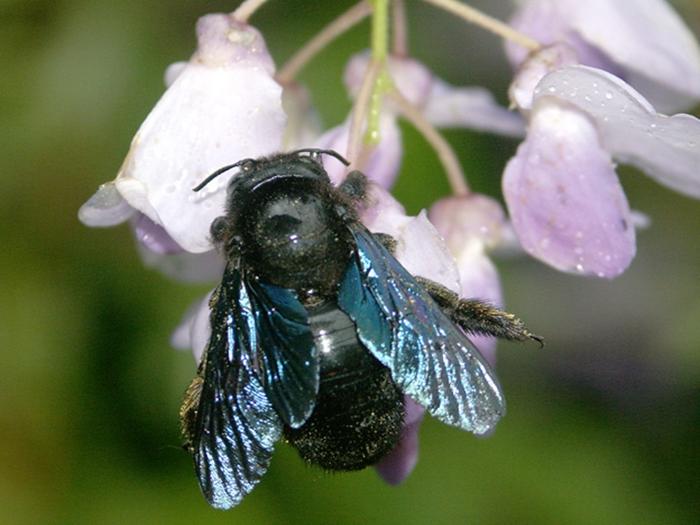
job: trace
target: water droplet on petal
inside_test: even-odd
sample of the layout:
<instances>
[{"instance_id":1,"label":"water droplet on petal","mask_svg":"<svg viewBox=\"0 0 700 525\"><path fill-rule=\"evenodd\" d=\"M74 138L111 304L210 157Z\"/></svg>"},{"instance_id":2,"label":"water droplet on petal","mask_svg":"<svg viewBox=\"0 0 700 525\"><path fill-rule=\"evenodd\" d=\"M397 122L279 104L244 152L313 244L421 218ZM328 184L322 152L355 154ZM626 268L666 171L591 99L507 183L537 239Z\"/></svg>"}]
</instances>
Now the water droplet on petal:
<instances>
[{"instance_id":1,"label":"water droplet on petal","mask_svg":"<svg viewBox=\"0 0 700 525\"><path fill-rule=\"evenodd\" d=\"M610 100L614 97L613 96L612 92L606 92L605 97L606 99Z\"/></svg>"}]
</instances>

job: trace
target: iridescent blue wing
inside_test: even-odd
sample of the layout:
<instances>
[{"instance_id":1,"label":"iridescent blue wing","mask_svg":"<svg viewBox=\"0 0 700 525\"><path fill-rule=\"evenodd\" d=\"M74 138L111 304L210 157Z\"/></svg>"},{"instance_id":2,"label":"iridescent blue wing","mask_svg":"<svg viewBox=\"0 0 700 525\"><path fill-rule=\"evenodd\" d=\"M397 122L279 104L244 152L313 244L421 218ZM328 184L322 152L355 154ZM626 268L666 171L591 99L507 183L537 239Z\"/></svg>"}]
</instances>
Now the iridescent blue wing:
<instances>
[{"instance_id":1,"label":"iridescent blue wing","mask_svg":"<svg viewBox=\"0 0 700 525\"><path fill-rule=\"evenodd\" d=\"M254 310L240 271L232 265L228 265L222 281L211 301L211 316L212 334L203 359L201 374L203 379L196 417L191 433L191 448L202 492L213 507L225 509L237 505L245 495L249 493L267 470L275 443L281 435L282 422L269 400L257 373L257 333Z\"/></svg>"},{"instance_id":2,"label":"iridescent blue wing","mask_svg":"<svg viewBox=\"0 0 700 525\"><path fill-rule=\"evenodd\" d=\"M391 370L392 378L402 391L410 396L441 421L478 434L488 433L505 412L505 402L496 378L486 362L468 338L444 313L414 278L375 237L360 224L350 226L356 247L339 289L338 304L355 322L359 338L378 360Z\"/></svg>"},{"instance_id":3,"label":"iridescent blue wing","mask_svg":"<svg viewBox=\"0 0 700 525\"><path fill-rule=\"evenodd\" d=\"M283 421L292 428L299 428L312 413L319 387L319 359L313 336L308 323L308 313L293 292L287 289L264 283L251 279L247 283L253 308L259 341L263 386L268 398Z\"/></svg>"},{"instance_id":4,"label":"iridescent blue wing","mask_svg":"<svg viewBox=\"0 0 700 525\"><path fill-rule=\"evenodd\" d=\"M255 278L248 279L236 265L230 264L211 302L212 334L204 356L202 375L203 379L191 444L201 488L211 505L218 508L233 508L251 490L267 470L275 442L280 436L283 423L296 427L301 426L313 410L319 382L319 368L318 357L306 311L291 290L261 283Z\"/></svg>"}]
</instances>

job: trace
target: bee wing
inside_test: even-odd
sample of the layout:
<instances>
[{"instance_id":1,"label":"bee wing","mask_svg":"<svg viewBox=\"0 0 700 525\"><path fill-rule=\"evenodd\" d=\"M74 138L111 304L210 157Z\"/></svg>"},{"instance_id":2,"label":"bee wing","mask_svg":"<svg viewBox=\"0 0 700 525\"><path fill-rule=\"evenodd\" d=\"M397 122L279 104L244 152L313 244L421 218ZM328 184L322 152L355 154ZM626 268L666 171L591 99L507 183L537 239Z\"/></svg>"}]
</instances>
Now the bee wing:
<instances>
[{"instance_id":1,"label":"bee wing","mask_svg":"<svg viewBox=\"0 0 700 525\"><path fill-rule=\"evenodd\" d=\"M350 228L357 246L339 288L338 305L355 321L359 338L377 359L390 369L394 380L399 387L441 421L478 434L488 433L505 412L505 402L499 385L492 371L471 341L445 314L414 278L375 237L360 224L354 224Z\"/></svg>"},{"instance_id":2,"label":"bee wing","mask_svg":"<svg viewBox=\"0 0 700 525\"><path fill-rule=\"evenodd\" d=\"M245 495L249 493L267 470L275 443L281 434L282 422L269 400L255 370L257 338L254 310L239 269L228 265L221 284L213 296L211 317L212 333L202 364L203 383L198 407L191 434L191 447L202 492L213 507L226 509L237 505Z\"/></svg>"},{"instance_id":3,"label":"bee wing","mask_svg":"<svg viewBox=\"0 0 700 525\"><path fill-rule=\"evenodd\" d=\"M319 364L318 353L308 321L308 313L293 292L287 289L249 279L247 283L255 317L260 351L263 386L268 398L284 422L293 428L299 428L312 413L319 388Z\"/></svg>"}]
</instances>

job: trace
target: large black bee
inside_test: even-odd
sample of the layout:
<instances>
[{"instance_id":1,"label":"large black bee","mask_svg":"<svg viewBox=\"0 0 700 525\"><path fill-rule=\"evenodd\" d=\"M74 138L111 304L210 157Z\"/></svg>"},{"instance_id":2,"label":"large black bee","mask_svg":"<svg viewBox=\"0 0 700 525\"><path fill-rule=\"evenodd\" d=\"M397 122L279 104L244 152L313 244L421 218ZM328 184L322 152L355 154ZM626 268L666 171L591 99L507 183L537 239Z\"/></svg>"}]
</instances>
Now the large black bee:
<instances>
[{"instance_id":1,"label":"large black bee","mask_svg":"<svg viewBox=\"0 0 700 525\"><path fill-rule=\"evenodd\" d=\"M192 453L201 489L211 505L220 509L235 506L250 492L267 470L275 442L283 436L307 462L331 470L358 470L377 462L398 444L404 416L403 398L406 393L441 421L480 435L489 432L506 410L503 395L493 372L464 332L489 334L519 340L534 338L515 317L478 301L464 301L440 285L408 273L392 254L393 238L370 233L360 222L356 211L365 198L366 178L353 171L337 189L332 185L319 159L323 153L345 161L334 151L304 150L265 158L244 160L216 171L194 190L198 191L222 172L238 167L239 172L228 185L226 214L212 222L211 238L228 259L222 281L210 300L212 334L195 378L187 391L180 415L187 449Z\"/></svg>"}]
</instances>

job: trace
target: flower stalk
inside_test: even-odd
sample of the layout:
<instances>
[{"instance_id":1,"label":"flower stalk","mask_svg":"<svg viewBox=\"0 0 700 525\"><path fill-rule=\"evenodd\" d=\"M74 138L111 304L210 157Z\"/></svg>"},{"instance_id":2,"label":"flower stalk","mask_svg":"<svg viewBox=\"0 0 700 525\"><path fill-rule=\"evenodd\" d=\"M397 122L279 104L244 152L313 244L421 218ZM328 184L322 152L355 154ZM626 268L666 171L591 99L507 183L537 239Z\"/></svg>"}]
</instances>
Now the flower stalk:
<instances>
[{"instance_id":1,"label":"flower stalk","mask_svg":"<svg viewBox=\"0 0 700 525\"><path fill-rule=\"evenodd\" d=\"M287 85L294 81L299 72L320 52L334 40L363 20L372 12L372 7L367 1L362 0L332 21L318 33L293 55L280 69L276 76L276 80L283 85Z\"/></svg>"},{"instance_id":2,"label":"flower stalk","mask_svg":"<svg viewBox=\"0 0 700 525\"><path fill-rule=\"evenodd\" d=\"M499 36L504 39L517 44L532 52L536 51L540 48L540 44L535 40L522 33L515 30L507 24L457 0L424 0L428 3L432 4L461 18L468 22L475 24Z\"/></svg>"},{"instance_id":3,"label":"flower stalk","mask_svg":"<svg viewBox=\"0 0 700 525\"><path fill-rule=\"evenodd\" d=\"M243 23L247 23L250 17L263 5L268 1L266 0L246 0L241 3L241 5L232 13L232 17L237 21Z\"/></svg>"},{"instance_id":4,"label":"flower stalk","mask_svg":"<svg viewBox=\"0 0 700 525\"><path fill-rule=\"evenodd\" d=\"M396 90L391 93L392 101L398 106L401 113L423 136L426 140L436 152L445 172L453 194L456 196L465 196L469 194L470 190L457 156L449 143L423 115L418 109L407 100Z\"/></svg>"}]
</instances>

